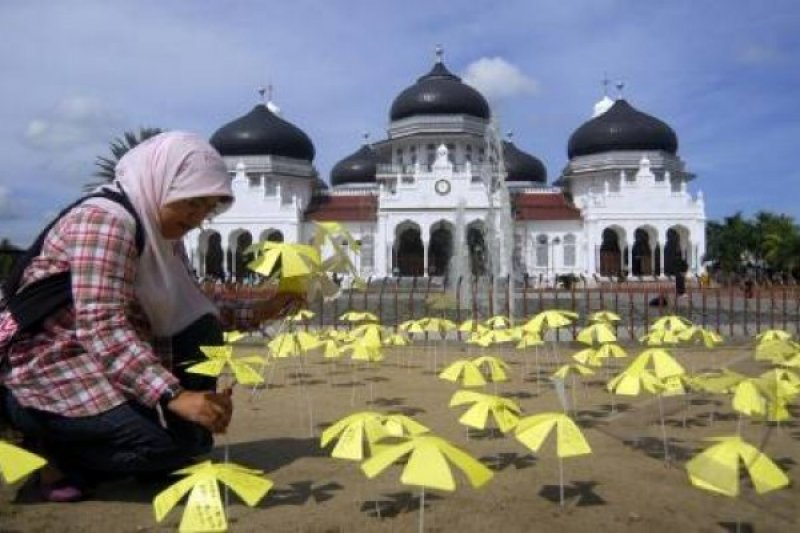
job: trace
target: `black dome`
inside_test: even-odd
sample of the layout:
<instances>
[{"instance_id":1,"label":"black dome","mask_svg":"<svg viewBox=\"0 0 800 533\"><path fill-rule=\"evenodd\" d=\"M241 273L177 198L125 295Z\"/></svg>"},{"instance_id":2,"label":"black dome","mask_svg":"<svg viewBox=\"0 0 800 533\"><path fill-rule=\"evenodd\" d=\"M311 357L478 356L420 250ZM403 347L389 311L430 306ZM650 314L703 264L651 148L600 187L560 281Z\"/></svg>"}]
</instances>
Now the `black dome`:
<instances>
[{"instance_id":1,"label":"black dome","mask_svg":"<svg viewBox=\"0 0 800 533\"><path fill-rule=\"evenodd\" d=\"M224 156L263 155L272 155L304 160L311 162L315 155L315 149L309 137L300 129L271 112L264 104L258 104L248 113L221 127L211 136L210 143Z\"/></svg>"},{"instance_id":2,"label":"black dome","mask_svg":"<svg viewBox=\"0 0 800 533\"><path fill-rule=\"evenodd\" d=\"M571 135L568 146L568 158L617 150L662 150L673 154L677 153L678 143L677 136L670 126L658 119L635 109L626 101L620 98L606 112L586 122Z\"/></svg>"},{"instance_id":3,"label":"black dome","mask_svg":"<svg viewBox=\"0 0 800 533\"><path fill-rule=\"evenodd\" d=\"M463 114L485 119L490 119L490 111L488 103L478 91L468 85L463 83L459 77L449 72L442 62L437 62L429 73L419 78L415 84L407 88L397 96L391 107L390 114L390 120L394 121L416 115Z\"/></svg>"},{"instance_id":4,"label":"black dome","mask_svg":"<svg viewBox=\"0 0 800 533\"><path fill-rule=\"evenodd\" d=\"M532 155L522 151L509 141L503 141L503 152L506 174L506 181L519 182L535 182L546 183L547 174L545 165L537 158Z\"/></svg>"},{"instance_id":5,"label":"black dome","mask_svg":"<svg viewBox=\"0 0 800 533\"><path fill-rule=\"evenodd\" d=\"M333 168L331 172L331 185L334 186L350 183L363 184L376 182L377 162L377 157L374 150L371 146L365 144L357 151L338 162Z\"/></svg>"}]
</instances>

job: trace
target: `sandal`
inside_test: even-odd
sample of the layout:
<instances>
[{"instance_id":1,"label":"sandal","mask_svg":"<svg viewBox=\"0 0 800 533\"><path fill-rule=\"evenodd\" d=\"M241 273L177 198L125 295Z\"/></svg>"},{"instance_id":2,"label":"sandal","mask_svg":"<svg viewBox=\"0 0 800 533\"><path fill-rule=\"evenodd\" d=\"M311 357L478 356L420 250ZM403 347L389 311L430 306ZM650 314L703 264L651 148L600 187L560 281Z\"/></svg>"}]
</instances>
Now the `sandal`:
<instances>
[{"instance_id":1,"label":"sandal","mask_svg":"<svg viewBox=\"0 0 800 533\"><path fill-rule=\"evenodd\" d=\"M40 484L38 488L40 497L44 501L54 503L70 503L79 501L84 498L83 490L75 483L70 481L67 477L53 483L45 484Z\"/></svg>"}]
</instances>

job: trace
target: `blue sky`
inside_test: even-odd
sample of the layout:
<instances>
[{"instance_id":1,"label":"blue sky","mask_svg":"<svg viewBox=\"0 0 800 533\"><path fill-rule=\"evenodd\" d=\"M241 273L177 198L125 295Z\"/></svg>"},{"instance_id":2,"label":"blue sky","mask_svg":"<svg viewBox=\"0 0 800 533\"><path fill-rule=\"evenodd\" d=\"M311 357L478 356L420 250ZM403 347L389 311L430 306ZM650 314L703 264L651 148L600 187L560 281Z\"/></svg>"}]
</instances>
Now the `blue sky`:
<instances>
[{"instance_id":1,"label":"blue sky","mask_svg":"<svg viewBox=\"0 0 800 533\"><path fill-rule=\"evenodd\" d=\"M431 68L435 44L443 45L447 67L479 86L490 101L504 131L513 131L516 145L544 160L551 182L565 165L568 136L590 116L593 104L602 97L602 78L625 80L625 97L636 107L665 121L679 134L679 154L698 178L689 188L705 192L708 218L720 218L740 210L749 215L761 209L785 213L800 220L800 164L800 2L789 0L669 1L618 0L490 1L274 1L40 1L0 3L0 76L0 235L24 246L52 214L79 194L81 186L91 179L95 156L106 153L108 140L124 131L144 126L191 130L209 137L218 127L243 114L257 102L257 87L271 82L284 117L306 131L317 148L316 166L326 180L334 163L359 148L364 131L374 140L385 137L392 99Z\"/></svg>"}]
</instances>

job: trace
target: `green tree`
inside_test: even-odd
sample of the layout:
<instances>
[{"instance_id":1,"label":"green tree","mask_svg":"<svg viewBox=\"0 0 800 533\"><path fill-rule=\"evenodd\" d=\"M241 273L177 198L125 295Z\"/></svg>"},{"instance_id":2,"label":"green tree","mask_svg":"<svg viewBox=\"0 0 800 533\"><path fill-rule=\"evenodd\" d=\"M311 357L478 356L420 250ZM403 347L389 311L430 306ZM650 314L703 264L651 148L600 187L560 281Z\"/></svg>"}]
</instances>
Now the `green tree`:
<instances>
[{"instance_id":1,"label":"green tree","mask_svg":"<svg viewBox=\"0 0 800 533\"><path fill-rule=\"evenodd\" d=\"M115 169L118 162L128 151L142 142L164 131L160 128L146 127L141 127L138 132L125 131L123 135L112 140L109 145L110 152L110 156L98 156L95 161L95 164L98 169L93 175L99 179L84 186L84 191L90 191L99 186L113 181L115 176Z\"/></svg>"},{"instance_id":2,"label":"green tree","mask_svg":"<svg viewBox=\"0 0 800 533\"><path fill-rule=\"evenodd\" d=\"M741 212L737 212L734 216L724 217L723 222L711 221L706 225L706 241L707 247L706 259L715 262L723 272L728 273L736 272L746 261L756 259L757 241L754 225L742 216Z\"/></svg>"}]
</instances>

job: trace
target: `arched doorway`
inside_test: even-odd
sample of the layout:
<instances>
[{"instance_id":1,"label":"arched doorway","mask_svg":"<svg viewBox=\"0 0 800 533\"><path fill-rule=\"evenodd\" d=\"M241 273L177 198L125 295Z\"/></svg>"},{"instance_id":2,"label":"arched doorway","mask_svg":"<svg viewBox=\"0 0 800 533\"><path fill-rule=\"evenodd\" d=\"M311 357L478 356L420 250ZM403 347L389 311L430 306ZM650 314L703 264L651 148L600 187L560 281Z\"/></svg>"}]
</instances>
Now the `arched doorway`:
<instances>
[{"instance_id":1,"label":"arched doorway","mask_svg":"<svg viewBox=\"0 0 800 533\"><path fill-rule=\"evenodd\" d=\"M233 273L236 280L240 282L248 278L252 277L253 272L246 266L253 258L252 254L244 252L253 243L252 235L247 231L243 231L237 235L235 249L235 260Z\"/></svg>"},{"instance_id":2,"label":"arched doorway","mask_svg":"<svg viewBox=\"0 0 800 533\"><path fill-rule=\"evenodd\" d=\"M260 240L270 242L283 242L284 238L282 232L278 230L274 229L269 229L262 232Z\"/></svg>"},{"instance_id":3,"label":"arched doorway","mask_svg":"<svg viewBox=\"0 0 800 533\"><path fill-rule=\"evenodd\" d=\"M613 228L606 228L602 234L602 242L600 248L600 266L599 270L601 275L606 276L619 276L621 268L621 254L620 239L618 234Z\"/></svg>"},{"instance_id":4,"label":"arched doorway","mask_svg":"<svg viewBox=\"0 0 800 533\"><path fill-rule=\"evenodd\" d=\"M487 257L488 253L486 243L484 237L484 227L480 224L472 224L468 227L467 234L467 243L469 254L469 264L472 275L477 276L481 276L486 274L488 269Z\"/></svg>"},{"instance_id":5,"label":"arched doorway","mask_svg":"<svg viewBox=\"0 0 800 533\"><path fill-rule=\"evenodd\" d=\"M399 233L396 246L396 264L397 274L401 276L420 276L424 275L424 249L421 237L420 229L417 227L408 227Z\"/></svg>"},{"instance_id":6,"label":"arched doorway","mask_svg":"<svg viewBox=\"0 0 800 533\"><path fill-rule=\"evenodd\" d=\"M207 278L221 280L225 280L224 260L224 255L221 242L221 236L217 231L212 231L208 236L206 246L204 261L204 274Z\"/></svg>"},{"instance_id":7,"label":"arched doorway","mask_svg":"<svg viewBox=\"0 0 800 533\"><path fill-rule=\"evenodd\" d=\"M634 233L634 242L632 250L632 260L631 271L632 275L636 276L653 275L652 262L653 258L650 243L650 237L647 231L642 228L637 228Z\"/></svg>"},{"instance_id":8,"label":"arched doorway","mask_svg":"<svg viewBox=\"0 0 800 533\"><path fill-rule=\"evenodd\" d=\"M449 264L453 254L453 236L450 227L444 223L439 223L432 228L428 251L428 275L433 276L444 276L448 273Z\"/></svg>"},{"instance_id":9,"label":"arched doorway","mask_svg":"<svg viewBox=\"0 0 800 533\"><path fill-rule=\"evenodd\" d=\"M664 270L666 275L674 275L678 273L683 262L682 243L680 233L674 228L669 228L666 235L667 239L664 249Z\"/></svg>"}]
</instances>

